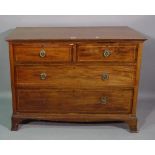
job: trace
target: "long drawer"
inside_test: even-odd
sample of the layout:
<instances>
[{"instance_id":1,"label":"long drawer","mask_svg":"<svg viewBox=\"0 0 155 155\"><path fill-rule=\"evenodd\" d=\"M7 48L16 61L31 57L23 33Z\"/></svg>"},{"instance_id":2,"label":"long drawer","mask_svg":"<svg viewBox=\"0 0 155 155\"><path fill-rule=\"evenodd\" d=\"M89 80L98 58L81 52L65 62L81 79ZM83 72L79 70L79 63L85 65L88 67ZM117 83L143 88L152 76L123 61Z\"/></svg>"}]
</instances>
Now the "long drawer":
<instances>
[{"instance_id":1,"label":"long drawer","mask_svg":"<svg viewBox=\"0 0 155 155\"><path fill-rule=\"evenodd\" d=\"M40 87L45 86L50 86L54 88L87 88L91 89L96 88L102 88L105 86L134 86L135 80L135 66L81 66L71 65L65 66L59 65L55 66L51 65L52 66L17 66L16 69L16 84L19 86L36 86Z\"/></svg>"},{"instance_id":2,"label":"long drawer","mask_svg":"<svg viewBox=\"0 0 155 155\"><path fill-rule=\"evenodd\" d=\"M133 90L129 89L128 91L127 89L111 90L109 89L101 91L90 91L92 90L86 91L58 91L47 89L18 89L17 92L17 111L20 112L30 112L51 113L97 113L107 113L105 114L111 113L109 114L116 113L130 113L132 105L133 94Z\"/></svg>"}]
</instances>

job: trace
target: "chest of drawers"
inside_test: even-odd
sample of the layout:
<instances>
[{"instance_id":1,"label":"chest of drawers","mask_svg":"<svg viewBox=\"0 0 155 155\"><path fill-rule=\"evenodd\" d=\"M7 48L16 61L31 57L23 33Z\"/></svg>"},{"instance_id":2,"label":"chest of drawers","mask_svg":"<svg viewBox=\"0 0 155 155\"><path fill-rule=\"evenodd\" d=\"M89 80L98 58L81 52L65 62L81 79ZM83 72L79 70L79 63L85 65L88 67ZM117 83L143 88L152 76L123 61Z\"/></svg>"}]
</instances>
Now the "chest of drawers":
<instances>
[{"instance_id":1,"label":"chest of drawers","mask_svg":"<svg viewBox=\"0 0 155 155\"><path fill-rule=\"evenodd\" d=\"M32 28L16 28L8 38L10 55L11 80L12 88L13 113L12 118L12 130L17 130L19 125L22 121L27 119L72 122L92 122L115 121L123 121L128 123L130 131L135 132L137 131L137 124L136 109L138 90L138 84L140 72L141 55L142 51L143 43L146 39L139 33L127 27L95 27L41 28Z\"/></svg>"}]
</instances>

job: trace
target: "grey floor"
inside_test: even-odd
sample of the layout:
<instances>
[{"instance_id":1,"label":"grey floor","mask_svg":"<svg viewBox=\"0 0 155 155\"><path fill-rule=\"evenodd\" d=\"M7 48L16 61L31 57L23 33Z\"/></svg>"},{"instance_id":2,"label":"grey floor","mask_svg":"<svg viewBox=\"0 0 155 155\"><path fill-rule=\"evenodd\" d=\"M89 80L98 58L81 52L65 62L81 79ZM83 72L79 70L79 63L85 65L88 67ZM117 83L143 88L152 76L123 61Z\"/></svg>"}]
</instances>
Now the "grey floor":
<instances>
[{"instance_id":1,"label":"grey floor","mask_svg":"<svg viewBox=\"0 0 155 155\"><path fill-rule=\"evenodd\" d=\"M11 118L11 100L9 99L5 99L7 100L0 101L0 139L24 139L28 140L39 139L45 139L58 140L69 140L73 139L78 140L90 140L119 139L155 139L155 101L152 99L139 99L138 108L138 112L139 126L140 132L138 133L129 133L128 130L128 126L124 123L111 123L89 124L62 123L42 122L31 122L27 124L22 125L18 131L17 132L13 131L14 132L10 131L11 123L10 116Z\"/></svg>"}]
</instances>

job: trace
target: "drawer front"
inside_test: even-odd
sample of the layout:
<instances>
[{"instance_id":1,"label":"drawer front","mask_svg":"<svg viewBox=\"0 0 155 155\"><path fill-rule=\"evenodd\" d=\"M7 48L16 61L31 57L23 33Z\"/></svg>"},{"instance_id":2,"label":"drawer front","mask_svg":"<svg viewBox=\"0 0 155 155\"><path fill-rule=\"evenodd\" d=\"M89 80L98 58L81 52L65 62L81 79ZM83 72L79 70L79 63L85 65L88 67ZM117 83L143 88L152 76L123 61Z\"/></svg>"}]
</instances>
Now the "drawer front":
<instances>
[{"instance_id":1,"label":"drawer front","mask_svg":"<svg viewBox=\"0 0 155 155\"><path fill-rule=\"evenodd\" d=\"M45 86L50 86L54 88L89 88L87 89L94 88L102 88L105 86L133 86L135 82L135 66L69 66L65 66L59 65L61 66L54 66L52 65L47 67L39 66L17 66L16 69L16 81L18 85L31 86L36 86L40 87Z\"/></svg>"},{"instance_id":2,"label":"drawer front","mask_svg":"<svg viewBox=\"0 0 155 155\"><path fill-rule=\"evenodd\" d=\"M81 62L85 61L87 62L92 61L115 62L136 62L137 48L137 46L135 45L121 45L101 44L86 44L84 45L79 45L77 48L77 61Z\"/></svg>"},{"instance_id":3,"label":"drawer front","mask_svg":"<svg viewBox=\"0 0 155 155\"><path fill-rule=\"evenodd\" d=\"M108 89L103 91L79 91L75 92L67 91L62 91L42 90L22 89L17 91L18 98L17 107L17 111L22 112L31 112L52 113L97 113L111 113L109 114L116 113L130 113L132 105L133 91L131 90L112 90Z\"/></svg>"},{"instance_id":4,"label":"drawer front","mask_svg":"<svg viewBox=\"0 0 155 155\"><path fill-rule=\"evenodd\" d=\"M67 62L71 61L71 55L72 47L68 44L53 44L47 45L42 47L41 45L37 44L38 45L34 45L18 46L20 45L14 46L15 61L21 63L28 63L51 62Z\"/></svg>"}]
</instances>

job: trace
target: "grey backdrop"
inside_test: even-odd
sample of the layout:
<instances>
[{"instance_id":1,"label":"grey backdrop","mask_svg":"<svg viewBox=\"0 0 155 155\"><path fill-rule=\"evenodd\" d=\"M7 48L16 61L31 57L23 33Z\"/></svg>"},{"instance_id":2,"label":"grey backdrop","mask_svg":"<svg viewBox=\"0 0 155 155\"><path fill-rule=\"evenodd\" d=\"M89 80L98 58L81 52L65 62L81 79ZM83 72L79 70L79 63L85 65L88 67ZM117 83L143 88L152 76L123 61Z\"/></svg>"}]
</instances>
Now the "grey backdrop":
<instances>
[{"instance_id":1,"label":"grey backdrop","mask_svg":"<svg viewBox=\"0 0 155 155\"><path fill-rule=\"evenodd\" d=\"M135 137L121 130L111 130L112 126L108 128L104 127L104 135L100 127L89 128L89 126L84 128L78 128L76 125L76 129L64 126L62 126L62 130L58 127L53 128L47 127L50 135L52 130L54 131L52 136L56 139L92 139L105 139L103 138L112 139L132 139L136 138L140 139L144 138L146 139L150 138L151 139L155 138L155 123L154 119L155 113L155 78L155 16L124 16L119 16L0 16L0 109L0 129L4 139L9 139L9 136L12 136L15 140L17 137L22 139L25 133L25 138L32 139L37 137L37 130L32 128L31 132L18 131L18 132L14 134L10 134L10 130L9 130L11 122L10 123L11 111L11 101L10 78L10 72L9 63L8 46L5 40L6 36L16 27L21 27L32 26L36 27L65 26L129 26L142 33L147 35L148 41L145 42L143 53L141 76L139 94L139 101L140 107L138 113L140 120L140 127L142 131L142 134L137 134ZM53 139L49 135L44 132L42 139ZM58 131L60 131L58 135L53 134ZM38 129L41 134L42 127L41 125L41 130ZM96 136L92 135L92 132L97 135ZM63 131L66 132L64 137ZM122 132L125 134L121 137ZM86 129L87 133L83 131ZM97 129L92 131L93 128ZM9 105L8 107L5 105ZM113 135L113 137L110 136Z\"/></svg>"}]
</instances>

